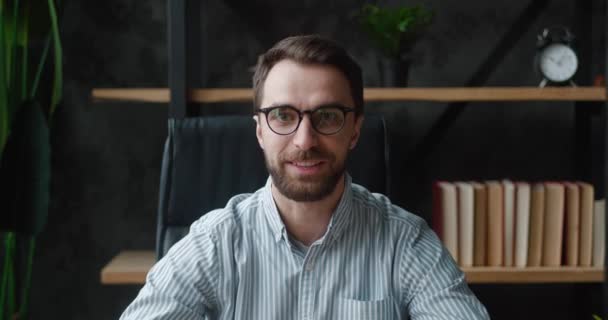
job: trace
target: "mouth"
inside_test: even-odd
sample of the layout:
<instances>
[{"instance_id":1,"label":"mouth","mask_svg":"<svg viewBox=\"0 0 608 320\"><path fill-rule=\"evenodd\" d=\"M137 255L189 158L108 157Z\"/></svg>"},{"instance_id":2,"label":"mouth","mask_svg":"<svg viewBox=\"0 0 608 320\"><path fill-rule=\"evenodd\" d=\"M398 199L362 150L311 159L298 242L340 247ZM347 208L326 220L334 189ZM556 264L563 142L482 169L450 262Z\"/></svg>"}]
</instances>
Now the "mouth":
<instances>
[{"instance_id":1,"label":"mouth","mask_svg":"<svg viewBox=\"0 0 608 320\"><path fill-rule=\"evenodd\" d=\"M304 161L294 161L289 163L291 164L298 167L309 168L320 165L323 161L317 160L308 160Z\"/></svg>"},{"instance_id":2,"label":"mouth","mask_svg":"<svg viewBox=\"0 0 608 320\"><path fill-rule=\"evenodd\" d=\"M298 174L303 175L310 175L319 173L321 170L323 165L327 162L323 160L300 160L298 161L293 161L287 162L288 166L293 168Z\"/></svg>"}]
</instances>

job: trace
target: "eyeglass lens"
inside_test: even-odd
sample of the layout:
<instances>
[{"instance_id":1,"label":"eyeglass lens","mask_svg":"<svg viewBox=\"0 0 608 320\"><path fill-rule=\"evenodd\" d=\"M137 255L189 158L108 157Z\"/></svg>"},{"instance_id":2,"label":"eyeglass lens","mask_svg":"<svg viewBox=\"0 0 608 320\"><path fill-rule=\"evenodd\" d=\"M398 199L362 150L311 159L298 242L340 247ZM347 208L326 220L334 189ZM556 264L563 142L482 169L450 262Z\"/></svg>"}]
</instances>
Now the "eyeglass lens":
<instances>
[{"instance_id":1,"label":"eyeglass lens","mask_svg":"<svg viewBox=\"0 0 608 320\"><path fill-rule=\"evenodd\" d=\"M344 123L345 115L341 109L332 107L328 107L326 108L319 108L312 113L310 119L314 129L323 134L331 134L335 133L341 129ZM300 121L300 116L298 111L289 107L279 107L270 111L267 116L268 124L272 130L279 134L290 134L296 130Z\"/></svg>"}]
</instances>

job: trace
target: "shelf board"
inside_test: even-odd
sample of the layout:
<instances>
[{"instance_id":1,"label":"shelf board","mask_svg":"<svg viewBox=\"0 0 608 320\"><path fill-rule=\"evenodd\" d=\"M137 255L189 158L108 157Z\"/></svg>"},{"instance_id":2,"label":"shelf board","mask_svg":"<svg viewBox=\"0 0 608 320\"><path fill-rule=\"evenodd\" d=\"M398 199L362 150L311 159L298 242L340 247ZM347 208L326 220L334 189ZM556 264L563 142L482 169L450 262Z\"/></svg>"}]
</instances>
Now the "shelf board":
<instances>
[{"instance_id":1,"label":"shelf board","mask_svg":"<svg viewBox=\"0 0 608 320\"><path fill-rule=\"evenodd\" d=\"M364 99L369 102L376 101L428 101L435 102L490 101L606 101L606 89L602 87L547 87L543 88L533 87L457 87L429 88L412 87L408 88L364 88ZM92 98L97 101L115 101L161 103L168 103L170 99L170 92L168 88L93 88L92 93ZM199 103L228 102L251 102L253 97L251 88L215 88L213 89L191 89L189 96L189 101Z\"/></svg>"},{"instance_id":2,"label":"shelf board","mask_svg":"<svg viewBox=\"0 0 608 320\"><path fill-rule=\"evenodd\" d=\"M599 283L604 281L604 269L601 267L571 267L562 266L558 267L526 267L522 268L512 267L468 267L462 268L466 275L467 283L473 284L494 283L591 283Z\"/></svg>"},{"instance_id":3,"label":"shelf board","mask_svg":"<svg viewBox=\"0 0 608 320\"><path fill-rule=\"evenodd\" d=\"M469 284L497 283L575 283L602 282L604 278L604 270L600 267L537 267L533 268L479 267L462 268L466 275L467 281ZM111 260L101 271L101 284L144 284L147 273L154 264L156 257L154 251L123 251Z\"/></svg>"},{"instance_id":4,"label":"shelf board","mask_svg":"<svg viewBox=\"0 0 608 320\"><path fill-rule=\"evenodd\" d=\"M154 251L122 251L107 264L101 271L101 284L141 284L145 283L145 279L148 272L156 261L156 256Z\"/></svg>"}]
</instances>

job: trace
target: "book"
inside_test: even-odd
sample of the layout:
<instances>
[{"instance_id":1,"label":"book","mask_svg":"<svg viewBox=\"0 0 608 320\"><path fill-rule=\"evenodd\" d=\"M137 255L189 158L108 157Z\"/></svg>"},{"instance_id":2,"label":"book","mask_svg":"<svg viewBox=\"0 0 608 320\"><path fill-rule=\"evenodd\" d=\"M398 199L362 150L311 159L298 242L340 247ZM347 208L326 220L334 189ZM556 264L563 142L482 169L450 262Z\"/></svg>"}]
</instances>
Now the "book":
<instances>
[{"instance_id":1,"label":"book","mask_svg":"<svg viewBox=\"0 0 608 320\"><path fill-rule=\"evenodd\" d=\"M545 211L543 237L542 258L542 266L560 266L562 259L562 245L563 237L564 215L565 190L563 184L556 182L545 182Z\"/></svg>"},{"instance_id":2,"label":"book","mask_svg":"<svg viewBox=\"0 0 608 320\"><path fill-rule=\"evenodd\" d=\"M458 196L458 211L459 225L458 236L459 234L458 242L459 248L458 250L459 256L458 260L460 265L465 267L469 267L473 265L474 235L474 194L472 185L470 183L462 182L456 182L455 184Z\"/></svg>"},{"instance_id":3,"label":"book","mask_svg":"<svg viewBox=\"0 0 608 320\"><path fill-rule=\"evenodd\" d=\"M580 182L578 184L580 188L580 219L579 223L580 227L579 238L579 265L582 266L588 267L592 265L592 247L594 220L594 186L588 183Z\"/></svg>"},{"instance_id":4,"label":"book","mask_svg":"<svg viewBox=\"0 0 608 320\"><path fill-rule=\"evenodd\" d=\"M579 261L579 246L580 226L579 222L580 218L580 197L579 186L575 183L567 182L564 183L565 191L565 210L564 235L564 264L568 266L577 266Z\"/></svg>"},{"instance_id":5,"label":"book","mask_svg":"<svg viewBox=\"0 0 608 320\"><path fill-rule=\"evenodd\" d=\"M457 194L456 187L451 183L443 181L438 181L435 184L433 199L434 197L433 222L432 220L433 228L448 250L456 262L458 262L458 223L457 200Z\"/></svg>"},{"instance_id":6,"label":"book","mask_svg":"<svg viewBox=\"0 0 608 320\"><path fill-rule=\"evenodd\" d=\"M503 192L501 183L497 181L488 181L486 182L488 201L488 241L487 250L488 266L502 266L504 260L503 249L504 220L503 209Z\"/></svg>"},{"instance_id":7,"label":"book","mask_svg":"<svg viewBox=\"0 0 608 320\"><path fill-rule=\"evenodd\" d=\"M474 228L474 266L487 266L487 229L487 192L484 184L478 183L473 183L474 197L474 217L475 221Z\"/></svg>"},{"instance_id":8,"label":"book","mask_svg":"<svg viewBox=\"0 0 608 320\"><path fill-rule=\"evenodd\" d=\"M530 220L529 233L528 256L527 266L536 267L541 266L542 256L544 223L545 203L545 188L543 183L536 183L531 187L530 204Z\"/></svg>"},{"instance_id":9,"label":"book","mask_svg":"<svg viewBox=\"0 0 608 320\"><path fill-rule=\"evenodd\" d=\"M504 256L505 254L504 263L504 267L512 267L514 261L513 257L515 240L515 187L511 181L507 180L503 180L502 183L503 197L504 231Z\"/></svg>"},{"instance_id":10,"label":"book","mask_svg":"<svg viewBox=\"0 0 608 320\"><path fill-rule=\"evenodd\" d=\"M527 266L529 235L531 190L529 184L524 182L519 182L515 184L515 265L517 267L523 267Z\"/></svg>"},{"instance_id":11,"label":"book","mask_svg":"<svg viewBox=\"0 0 608 320\"><path fill-rule=\"evenodd\" d=\"M606 215L605 200L598 200L594 202L593 225L593 243L592 262L593 266L598 267L603 267L605 262L606 246Z\"/></svg>"}]
</instances>

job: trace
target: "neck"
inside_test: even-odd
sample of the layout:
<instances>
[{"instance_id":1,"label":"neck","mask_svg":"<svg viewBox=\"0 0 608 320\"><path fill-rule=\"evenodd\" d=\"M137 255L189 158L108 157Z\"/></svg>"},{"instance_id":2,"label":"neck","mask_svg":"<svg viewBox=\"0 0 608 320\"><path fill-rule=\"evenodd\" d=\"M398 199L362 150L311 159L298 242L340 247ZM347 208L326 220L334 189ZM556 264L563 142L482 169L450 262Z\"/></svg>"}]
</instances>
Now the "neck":
<instances>
[{"instance_id":1,"label":"neck","mask_svg":"<svg viewBox=\"0 0 608 320\"><path fill-rule=\"evenodd\" d=\"M279 192L276 188L272 187L272 194L279 211L280 215L287 230L296 240L308 246L320 238L325 234L332 215L338 204L344 191L345 185L344 174L330 195L319 201L307 202L300 202L289 199Z\"/></svg>"}]
</instances>

